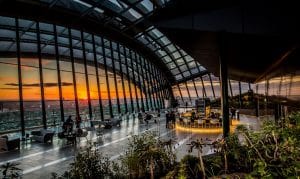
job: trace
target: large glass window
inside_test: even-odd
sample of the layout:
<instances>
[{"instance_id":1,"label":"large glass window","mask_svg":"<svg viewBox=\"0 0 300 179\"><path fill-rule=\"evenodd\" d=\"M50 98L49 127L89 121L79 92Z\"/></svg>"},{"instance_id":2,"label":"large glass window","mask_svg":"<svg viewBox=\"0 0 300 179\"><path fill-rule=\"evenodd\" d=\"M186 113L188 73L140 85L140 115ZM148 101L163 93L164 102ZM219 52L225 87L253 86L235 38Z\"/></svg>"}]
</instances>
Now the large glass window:
<instances>
[{"instance_id":1,"label":"large glass window","mask_svg":"<svg viewBox=\"0 0 300 179\"><path fill-rule=\"evenodd\" d=\"M239 85L238 81L232 80L230 80L231 87L233 96L239 95Z\"/></svg>"},{"instance_id":2,"label":"large glass window","mask_svg":"<svg viewBox=\"0 0 300 179\"><path fill-rule=\"evenodd\" d=\"M44 93L45 107L46 113L47 125L48 127L52 126L54 127L60 124L61 119L60 108L58 81L56 62L56 60L54 59L43 59L42 63L43 65L43 73L44 89Z\"/></svg>"},{"instance_id":3,"label":"large glass window","mask_svg":"<svg viewBox=\"0 0 300 179\"><path fill-rule=\"evenodd\" d=\"M108 91L107 90L106 77L105 70L103 68L99 68L98 72L99 74L100 86L101 98L102 96L103 111L104 117L105 119L110 118L109 105Z\"/></svg>"},{"instance_id":4,"label":"large glass window","mask_svg":"<svg viewBox=\"0 0 300 179\"><path fill-rule=\"evenodd\" d=\"M255 90L256 93L261 94L265 94L265 86L266 86L265 82L261 82L256 84L257 86L257 88Z\"/></svg>"},{"instance_id":5,"label":"large glass window","mask_svg":"<svg viewBox=\"0 0 300 179\"><path fill-rule=\"evenodd\" d=\"M115 85L114 76L112 72L108 71L108 77L109 87L109 91L111 99L112 107L114 116L115 115L119 114L118 113L117 99L117 95Z\"/></svg>"},{"instance_id":6,"label":"large glass window","mask_svg":"<svg viewBox=\"0 0 300 179\"><path fill-rule=\"evenodd\" d=\"M198 94L199 98L205 97L205 95L201 79L199 78L195 78L197 79L194 79L195 84Z\"/></svg>"},{"instance_id":7,"label":"large glass window","mask_svg":"<svg viewBox=\"0 0 300 179\"><path fill-rule=\"evenodd\" d=\"M211 74L211 78L215 94L216 98L220 97L221 95L220 96L221 92L220 82L219 78ZM228 91L229 97L230 95L230 91Z\"/></svg>"},{"instance_id":8,"label":"large glass window","mask_svg":"<svg viewBox=\"0 0 300 179\"><path fill-rule=\"evenodd\" d=\"M172 86L172 90L174 97L177 101L179 104L183 103L180 93L179 89L178 89L177 85L173 85L175 86Z\"/></svg>"},{"instance_id":9,"label":"large glass window","mask_svg":"<svg viewBox=\"0 0 300 179\"><path fill-rule=\"evenodd\" d=\"M126 98L128 111L130 112L132 111L131 100L131 95L130 90L131 90L129 86L130 84L128 78L127 68L126 66L125 57L121 57L122 65L122 70L124 74L127 74L123 76L125 94ZM119 49L121 49L121 51L123 51L123 47Z\"/></svg>"},{"instance_id":10,"label":"large glass window","mask_svg":"<svg viewBox=\"0 0 300 179\"><path fill-rule=\"evenodd\" d=\"M268 93L269 96L275 95L279 95L279 91L280 77L276 77L278 78L273 78L269 80L269 84Z\"/></svg>"},{"instance_id":11,"label":"large glass window","mask_svg":"<svg viewBox=\"0 0 300 179\"><path fill-rule=\"evenodd\" d=\"M179 87L183 98L184 103L189 103L187 104L191 105L189 96L185 83L181 83L180 85L179 83Z\"/></svg>"},{"instance_id":12,"label":"large glass window","mask_svg":"<svg viewBox=\"0 0 300 179\"><path fill-rule=\"evenodd\" d=\"M41 23L39 23L40 31L40 38L41 44L40 44L42 56L42 66L43 82L45 106L46 115L47 127L55 127L59 125L61 120L60 106L59 95L58 79L57 72L57 62L55 58L54 57L50 58L48 54L55 54L54 39L54 35L46 33L43 31L53 32L53 25L49 24Z\"/></svg>"},{"instance_id":13,"label":"large glass window","mask_svg":"<svg viewBox=\"0 0 300 179\"><path fill-rule=\"evenodd\" d=\"M60 26L53 27L55 25L30 20L18 19L19 29L19 42L16 42L15 18L0 17L0 35L1 41L0 48L1 54L17 54L17 44L20 44L20 59L21 89L19 89L18 62L17 58L6 57L0 57L0 112L0 130L4 131L8 130L19 131L21 127L20 113L19 90L23 95L23 102L25 125L26 130L44 127L43 118L43 106L45 109L46 123L47 127L55 127L60 126L60 122L70 115L74 118L78 112L84 120L89 118L89 102L92 108L92 114L96 119L101 116L99 100L99 95L94 57L96 56L98 64L100 92L102 99L104 114L106 118L110 117L108 96L111 96L113 115L117 115L119 106L122 113L126 112L125 103L125 97L127 103L128 111L132 112L142 108L147 108L158 107L161 103L159 94L156 91L160 84L156 78L155 71L155 66L135 52L121 45L120 48L120 60L116 43L112 42L112 46L114 51L112 56L109 46L109 40L105 40L105 52L108 71L106 75L103 65L104 62L101 37L97 36L93 39L91 34L83 32L83 40L81 35L81 31ZM158 32L151 30L152 35L160 38L163 36ZM55 45L58 45L58 56L56 56L56 50ZM86 71L84 60L84 54L87 61ZM120 107L117 103L117 95L119 97ZM140 3L137 8L142 8L144 5ZM123 72L123 80L119 72ZM60 98L62 102L63 109L61 109ZM61 112L65 113L62 120ZM125 58L125 51L127 56L127 64ZM74 69L71 64L74 59ZM113 65L111 58L115 58ZM93 44L93 40L95 41L95 50ZM116 75L112 68L115 67ZM87 100L90 93L90 101ZM61 86L61 97L59 90ZM174 56L178 55L175 51ZM108 92L108 83L110 87ZM77 96L74 95L76 90ZM45 106L42 105L44 101Z\"/></svg>"},{"instance_id":14,"label":"large glass window","mask_svg":"<svg viewBox=\"0 0 300 179\"><path fill-rule=\"evenodd\" d=\"M196 93L193 81L189 81L188 83L187 81L187 87L189 91L191 99L192 106L193 105L195 105L195 101L197 98L197 93Z\"/></svg>"},{"instance_id":15,"label":"large glass window","mask_svg":"<svg viewBox=\"0 0 300 179\"><path fill-rule=\"evenodd\" d=\"M75 64L75 73L77 92L79 108L79 115L81 116L82 120L88 120L89 118L88 98L87 92L86 79L85 73L84 64L77 62Z\"/></svg>"},{"instance_id":16,"label":"large glass window","mask_svg":"<svg viewBox=\"0 0 300 179\"><path fill-rule=\"evenodd\" d=\"M131 88L131 92L133 101L134 107L133 111L137 111L137 107L136 94L135 86L132 82L130 84Z\"/></svg>"},{"instance_id":17,"label":"large glass window","mask_svg":"<svg viewBox=\"0 0 300 179\"><path fill-rule=\"evenodd\" d=\"M73 78L72 73L72 69L71 62L69 61L62 61L65 59L60 59L61 61L59 62L61 71L60 70L61 78L62 97L63 101L64 113L65 120L69 116L76 116L75 96L74 89Z\"/></svg>"},{"instance_id":18,"label":"large glass window","mask_svg":"<svg viewBox=\"0 0 300 179\"><path fill-rule=\"evenodd\" d=\"M0 72L1 70L0 77L0 112L0 130L1 132L18 131L21 129L20 122L19 98L19 89L18 76L17 59L15 58L0 58Z\"/></svg>"},{"instance_id":19,"label":"large glass window","mask_svg":"<svg viewBox=\"0 0 300 179\"><path fill-rule=\"evenodd\" d=\"M42 117L41 93L40 81L39 66L39 59L35 56L28 57L27 53L37 53L37 44L31 41L37 41L37 36L36 32L30 32L32 31L36 31L36 23L32 21L19 19L19 33L20 41L21 63L22 84L24 112L25 128L41 127L43 126Z\"/></svg>"},{"instance_id":20,"label":"large glass window","mask_svg":"<svg viewBox=\"0 0 300 179\"><path fill-rule=\"evenodd\" d=\"M248 92L249 90L249 84L245 82L240 82L241 84L241 93L243 94ZM278 87L277 90L279 89Z\"/></svg>"},{"instance_id":21,"label":"large glass window","mask_svg":"<svg viewBox=\"0 0 300 179\"><path fill-rule=\"evenodd\" d=\"M204 75L202 78L204 83L205 91L208 98L212 99L214 97L213 95L211 83L208 75Z\"/></svg>"},{"instance_id":22,"label":"large glass window","mask_svg":"<svg viewBox=\"0 0 300 179\"><path fill-rule=\"evenodd\" d=\"M123 79L124 83L124 87L127 104L128 110L130 113L132 111L131 104L130 91L129 87L129 83L127 79L125 78Z\"/></svg>"},{"instance_id":23,"label":"large glass window","mask_svg":"<svg viewBox=\"0 0 300 179\"><path fill-rule=\"evenodd\" d=\"M88 76L89 88L90 96L92 111L92 115L94 118L95 119L101 119L101 114L99 100L98 90L97 81L96 70L94 66L89 65L87 66Z\"/></svg>"},{"instance_id":24,"label":"large glass window","mask_svg":"<svg viewBox=\"0 0 300 179\"><path fill-rule=\"evenodd\" d=\"M123 91L122 80L120 76L118 75L116 76L117 84L118 91L117 94L118 92L120 106L121 112L122 113L124 114L126 111L124 100L124 95Z\"/></svg>"},{"instance_id":25,"label":"large glass window","mask_svg":"<svg viewBox=\"0 0 300 179\"><path fill-rule=\"evenodd\" d=\"M22 81L23 101L24 107L24 111L25 127L27 128L38 127L42 127L43 125L42 118L41 97L40 78L38 64L38 59L36 58L22 58L21 60L22 68L21 66Z\"/></svg>"},{"instance_id":26,"label":"large glass window","mask_svg":"<svg viewBox=\"0 0 300 179\"><path fill-rule=\"evenodd\" d=\"M289 91L287 92L289 97L290 98L295 100L299 100L300 98L300 76L299 74L292 77L291 85L290 83L289 86L290 84Z\"/></svg>"}]
</instances>

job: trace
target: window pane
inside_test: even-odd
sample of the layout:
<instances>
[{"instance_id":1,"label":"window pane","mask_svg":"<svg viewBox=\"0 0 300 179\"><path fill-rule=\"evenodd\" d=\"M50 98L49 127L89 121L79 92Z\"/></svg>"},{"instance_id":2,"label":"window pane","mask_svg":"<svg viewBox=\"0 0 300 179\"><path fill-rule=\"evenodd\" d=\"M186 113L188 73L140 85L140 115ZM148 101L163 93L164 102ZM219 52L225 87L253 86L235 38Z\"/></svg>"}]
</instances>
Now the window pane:
<instances>
[{"instance_id":1,"label":"window pane","mask_svg":"<svg viewBox=\"0 0 300 179\"><path fill-rule=\"evenodd\" d=\"M63 100L64 111L64 115L66 120L69 115L73 116L73 119L76 115L76 111L75 100L73 78L72 73L71 71L63 70L64 69L71 69L71 62L64 61L60 61L61 73L60 71L61 77L62 96Z\"/></svg>"},{"instance_id":2,"label":"window pane","mask_svg":"<svg viewBox=\"0 0 300 179\"><path fill-rule=\"evenodd\" d=\"M52 59L52 60L43 59L43 71L44 91L45 104L46 112L47 126L50 127L54 127L58 125L61 120L60 113L59 93L58 86L58 80L57 73L55 65L56 65L56 61Z\"/></svg>"},{"instance_id":3,"label":"window pane","mask_svg":"<svg viewBox=\"0 0 300 179\"><path fill-rule=\"evenodd\" d=\"M108 93L107 89L106 80L105 70L103 68L99 68L99 74L100 86L100 90L102 99L103 109L104 116L105 120L106 118L110 118L109 106L108 97Z\"/></svg>"},{"instance_id":4,"label":"window pane","mask_svg":"<svg viewBox=\"0 0 300 179\"><path fill-rule=\"evenodd\" d=\"M88 71L88 76L89 88L91 103L92 110L92 114L94 119L101 119L101 114L99 100L97 81L96 70L94 66L87 65Z\"/></svg>"},{"instance_id":5,"label":"window pane","mask_svg":"<svg viewBox=\"0 0 300 179\"><path fill-rule=\"evenodd\" d=\"M19 97L18 76L18 70L17 65L4 64L0 62L0 72L1 70L0 77L0 112L0 131L4 132L5 131L16 130L20 130L20 120L19 101ZM4 61L7 59L5 58L0 58L0 61ZM12 57L11 61L15 61L17 59L13 58Z\"/></svg>"}]
</instances>

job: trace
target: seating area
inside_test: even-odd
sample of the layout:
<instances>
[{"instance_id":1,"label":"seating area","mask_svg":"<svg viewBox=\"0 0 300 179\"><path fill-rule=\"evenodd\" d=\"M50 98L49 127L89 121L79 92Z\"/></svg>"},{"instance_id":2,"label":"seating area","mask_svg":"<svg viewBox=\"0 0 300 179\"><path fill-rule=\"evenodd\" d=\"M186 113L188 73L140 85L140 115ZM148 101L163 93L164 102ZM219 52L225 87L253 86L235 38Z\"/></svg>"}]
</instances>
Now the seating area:
<instances>
[{"instance_id":1,"label":"seating area","mask_svg":"<svg viewBox=\"0 0 300 179\"><path fill-rule=\"evenodd\" d=\"M70 144L76 144L77 142L77 140L75 139L83 137L87 137L88 133L89 132L85 129L83 129L77 128L76 130L72 131L59 132L58 134L58 138L63 140L66 139L67 143Z\"/></svg>"},{"instance_id":2,"label":"seating area","mask_svg":"<svg viewBox=\"0 0 300 179\"><path fill-rule=\"evenodd\" d=\"M30 140L31 138L31 140L43 143L53 143L53 137L55 133L56 132L44 129L43 129L36 131L32 131L31 134Z\"/></svg>"},{"instance_id":3,"label":"seating area","mask_svg":"<svg viewBox=\"0 0 300 179\"><path fill-rule=\"evenodd\" d=\"M178 119L177 124L184 127L199 128L221 128L222 126L222 122L218 120L214 119L206 118L196 120L193 122L192 123L189 119L185 118L183 120L179 120Z\"/></svg>"},{"instance_id":4,"label":"seating area","mask_svg":"<svg viewBox=\"0 0 300 179\"><path fill-rule=\"evenodd\" d=\"M20 149L20 139L18 138L11 138L6 135L2 136L0 138L0 151L8 151L16 149Z\"/></svg>"},{"instance_id":5,"label":"seating area","mask_svg":"<svg viewBox=\"0 0 300 179\"><path fill-rule=\"evenodd\" d=\"M102 126L102 125L107 129L109 129L113 127L113 126L117 126L120 127L121 125L121 121L120 117L113 117L115 118L111 118L102 120L92 120L91 122L93 126Z\"/></svg>"},{"instance_id":6,"label":"seating area","mask_svg":"<svg viewBox=\"0 0 300 179\"><path fill-rule=\"evenodd\" d=\"M226 1L169 0L0 0L0 178L16 178L13 172L7 172L7 166L18 166L23 179L48 178L216 178L300 178L300 142L299 138L300 130L300 42L299 7L296 1L260 1L256 0Z\"/></svg>"}]
</instances>

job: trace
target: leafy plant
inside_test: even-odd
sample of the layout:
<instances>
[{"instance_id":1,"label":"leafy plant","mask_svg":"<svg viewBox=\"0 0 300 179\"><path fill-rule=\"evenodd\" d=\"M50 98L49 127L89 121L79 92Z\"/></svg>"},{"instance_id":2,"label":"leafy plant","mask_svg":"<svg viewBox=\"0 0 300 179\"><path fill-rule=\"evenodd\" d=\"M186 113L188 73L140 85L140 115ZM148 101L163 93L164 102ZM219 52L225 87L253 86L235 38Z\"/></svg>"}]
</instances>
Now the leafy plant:
<instances>
[{"instance_id":1,"label":"leafy plant","mask_svg":"<svg viewBox=\"0 0 300 179\"><path fill-rule=\"evenodd\" d=\"M300 113L298 110L297 112L293 112L288 118L289 119L289 123L293 125L300 126Z\"/></svg>"},{"instance_id":2,"label":"leafy plant","mask_svg":"<svg viewBox=\"0 0 300 179\"><path fill-rule=\"evenodd\" d=\"M75 161L70 164L70 168L68 172L67 170L62 176L58 176L56 173L52 173L52 178L54 179L69 178L83 178L90 179L99 178L112 177L114 174L113 168L114 162L110 161L108 157L103 156L103 155L98 149L94 148L92 144L89 141L87 147L83 150L78 152L74 160Z\"/></svg>"},{"instance_id":3,"label":"leafy plant","mask_svg":"<svg viewBox=\"0 0 300 179\"><path fill-rule=\"evenodd\" d=\"M197 149L197 153L199 160L200 164L200 168L202 172L202 177L205 178L206 178L205 168L204 165L202 156L202 152L203 146L206 146L206 142L205 144L202 139L200 140L198 139L194 141L191 141L191 143L187 145L191 145L190 146L189 152L192 152L194 148Z\"/></svg>"},{"instance_id":4,"label":"leafy plant","mask_svg":"<svg viewBox=\"0 0 300 179\"><path fill-rule=\"evenodd\" d=\"M11 179L20 178L21 176L20 172L22 171L21 169L17 167L20 164L18 163L13 163L7 162L7 163L1 166L2 171L3 179Z\"/></svg>"},{"instance_id":5,"label":"leafy plant","mask_svg":"<svg viewBox=\"0 0 300 179\"><path fill-rule=\"evenodd\" d=\"M202 174L203 170L202 172L201 169L199 165L199 158L196 157L191 155L187 155L181 160L180 165L180 166L178 174L178 178L201 178Z\"/></svg>"},{"instance_id":6,"label":"leafy plant","mask_svg":"<svg viewBox=\"0 0 300 179\"><path fill-rule=\"evenodd\" d=\"M238 126L237 129L239 133L243 135L246 141L246 145L248 148L248 159L253 165L253 170L252 174L254 177L273 178L282 178L295 177L299 171L300 161L300 144L299 139L300 135L300 128L296 127L282 128L277 126L271 122L265 122L262 128L259 132L253 132L249 130L243 126Z\"/></svg>"},{"instance_id":7,"label":"leafy plant","mask_svg":"<svg viewBox=\"0 0 300 179\"><path fill-rule=\"evenodd\" d=\"M126 169L124 170L128 172L124 174L132 178L142 178L147 177L153 178L156 176L162 175L166 173L173 168L175 161L175 155L169 147L165 147L161 145L161 140L157 138L155 134L150 132L142 134L133 136L129 141L128 148L124 155L121 158L121 165Z\"/></svg>"}]
</instances>

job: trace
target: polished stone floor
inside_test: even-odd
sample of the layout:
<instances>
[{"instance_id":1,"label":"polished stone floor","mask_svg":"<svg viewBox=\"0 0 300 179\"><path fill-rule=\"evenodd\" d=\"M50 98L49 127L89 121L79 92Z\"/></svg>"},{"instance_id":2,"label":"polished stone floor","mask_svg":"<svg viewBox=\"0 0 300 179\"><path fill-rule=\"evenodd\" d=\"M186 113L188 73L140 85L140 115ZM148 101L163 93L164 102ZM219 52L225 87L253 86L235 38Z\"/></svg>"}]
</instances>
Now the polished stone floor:
<instances>
[{"instance_id":1,"label":"polished stone floor","mask_svg":"<svg viewBox=\"0 0 300 179\"><path fill-rule=\"evenodd\" d=\"M21 145L21 149L17 151L13 151L0 153L0 165L1 165L7 162L16 162L20 163L19 168L23 169L23 178L50 178L52 171L60 174L67 170L68 170L69 165L73 160L74 156L78 150L86 145L87 139L90 141L98 141L95 131L89 131L87 138L81 138L76 145L69 144L62 140L55 137L53 144L45 144L33 142L23 143ZM156 132L163 140L174 139L173 147L177 155L177 159L180 160L184 155L188 154L189 144L192 140L200 139L207 140L207 142L220 138L223 134L206 134L194 133L191 131L180 131L173 129L166 129L165 124L165 118L162 117L158 123L151 122L147 125L138 123L138 119L123 120L120 127L114 127L111 129L105 129L101 142L97 146L103 154L112 160L116 160L123 153L129 138L133 135L140 134L149 131ZM260 119L252 116L240 115L241 119L240 122L249 126L257 130ZM209 147L206 147L202 150L204 155L212 152ZM160 115L164 116L164 114Z\"/></svg>"}]
</instances>

